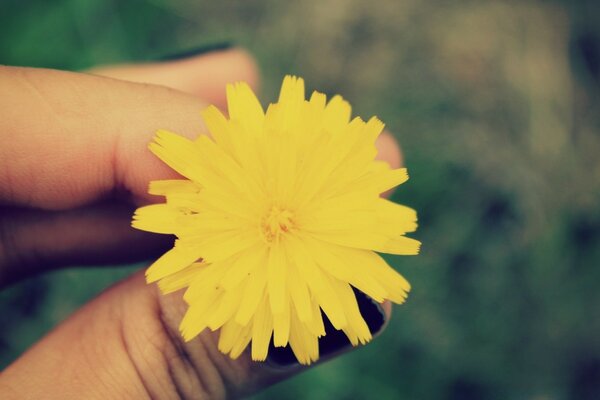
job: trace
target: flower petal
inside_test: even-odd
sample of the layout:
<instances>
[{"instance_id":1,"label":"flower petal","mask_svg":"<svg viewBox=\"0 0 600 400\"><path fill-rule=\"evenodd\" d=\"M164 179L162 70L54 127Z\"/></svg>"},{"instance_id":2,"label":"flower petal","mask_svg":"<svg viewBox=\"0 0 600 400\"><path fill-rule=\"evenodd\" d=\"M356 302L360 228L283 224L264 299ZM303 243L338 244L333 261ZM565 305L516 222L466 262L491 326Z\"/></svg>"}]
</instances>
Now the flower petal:
<instances>
[{"instance_id":1,"label":"flower petal","mask_svg":"<svg viewBox=\"0 0 600 400\"><path fill-rule=\"evenodd\" d=\"M305 322L311 321L313 317L312 312L313 309L309 290L306 281L299 271L297 266L292 261L288 265L288 278L290 295L297 314L300 321Z\"/></svg>"},{"instance_id":2,"label":"flower petal","mask_svg":"<svg viewBox=\"0 0 600 400\"><path fill-rule=\"evenodd\" d=\"M286 260L286 255L283 248L279 245L275 245L270 248L267 264L267 285L270 306L273 314L283 313L286 297L286 275L288 267Z\"/></svg>"},{"instance_id":3,"label":"flower petal","mask_svg":"<svg viewBox=\"0 0 600 400\"><path fill-rule=\"evenodd\" d=\"M279 313L273 314L274 331L273 342L275 347L283 347L287 345L289 340L290 328L290 323L291 313L294 312L291 308L289 297L285 297L283 306L283 310Z\"/></svg>"},{"instance_id":4,"label":"flower petal","mask_svg":"<svg viewBox=\"0 0 600 400\"><path fill-rule=\"evenodd\" d=\"M366 323L359 310L355 294L347 283L342 282L338 280L332 279L331 284L338 296L341 300L348 323L344 330L353 345L364 344L371 340L372 336L370 331Z\"/></svg>"},{"instance_id":5,"label":"flower petal","mask_svg":"<svg viewBox=\"0 0 600 400\"><path fill-rule=\"evenodd\" d=\"M300 273L306 281L312 293L327 316L332 324L337 329L342 329L347 323L342 304L330 284L324 273L320 270L312 256L304 244L299 239L286 241L296 256L296 258Z\"/></svg>"},{"instance_id":6,"label":"flower petal","mask_svg":"<svg viewBox=\"0 0 600 400\"><path fill-rule=\"evenodd\" d=\"M154 282L174 273L182 270L198 260L201 256L197 250L180 244L180 241L176 241L175 247L163 255L146 270L146 279L148 283Z\"/></svg>"},{"instance_id":7,"label":"flower petal","mask_svg":"<svg viewBox=\"0 0 600 400\"><path fill-rule=\"evenodd\" d=\"M350 284L377 301L382 302L389 296L384 287L367 272L370 265L361 264L357 258L353 257L358 251L314 240L307 239L306 242L313 254L318 254L317 261L322 270L326 271L330 275L339 281ZM364 252L367 250L358 250Z\"/></svg>"},{"instance_id":8,"label":"flower petal","mask_svg":"<svg viewBox=\"0 0 600 400\"><path fill-rule=\"evenodd\" d=\"M197 193L201 190L201 186L200 186L195 182L189 180L177 179L171 180L159 180L151 181L149 185L148 193L153 195L157 195L164 196L171 195L175 193Z\"/></svg>"},{"instance_id":9,"label":"flower petal","mask_svg":"<svg viewBox=\"0 0 600 400\"><path fill-rule=\"evenodd\" d=\"M267 355L270 342L273 331L273 317L265 295L257 310L253 320L252 335L252 345L251 356L253 361L264 361Z\"/></svg>"},{"instance_id":10,"label":"flower petal","mask_svg":"<svg viewBox=\"0 0 600 400\"><path fill-rule=\"evenodd\" d=\"M158 285L162 293L166 294L180 290L189 286L192 282L203 269L207 268L207 264L202 262L198 263L194 263L182 270L169 275L159 280Z\"/></svg>"},{"instance_id":11,"label":"flower petal","mask_svg":"<svg viewBox=\"0 0 600 400\"><path fill-rule=\"evenodd\" d=\"M304 365L308 365L319 358L319 348L318 337L309 331L305 329L301 321L296 317L295 312L292 316L290 332L290 346L294 354L300 363Z\"/></svg>"},{"instance_id":12,"label":"flower petal","mask_svg":"<svg viewBox=\"0 0 600 400\"><path fill-rule=\"evenodd\" d=\"M212 306L217 304L223 292L218 288L213 288L210 290L205 291L201 297L197 298L194 303L190 305L181 322L179 328L182 335L186 341L191 340L207 328L207 312Z\"/></svg>"},{"instance_id":13,"label":"flower petal","mask_svg":"<svg viewBox=\"0 0 600 400\"><path fill-rule=\"evenodd\" d=\"M264 118L264 112L260 103L247 83L243 82L232 84L228 84L226 87L227 100L230 119L239 123L247 135L255 136L262 133Z\"/></svg>"},{"instance_id":14,"label":"flower petal","mask_svg":"<svg viewBox=\"0 0 600 400\"><path fill-rule=\"evenodd\" d=\"M398 235L415 231L417 227L417 216L416 211L410 208L385 199L379 199L375 208L377 214L378 226L389 227L389 231Z\"/></svg>"},{"instance_id":15,"label":"flower petal","mask_svg":"<svg viewBox=\"0 0 600 400\"><path fill-rule=\"evenodd\" d=\"M158 130L153 142L149 144L149 149L159 158L180 174L194 181L199 182L203 182L203 176L201 168L196 161L201 157L191 140L171 132L164 130Z\"/></svg>"},{"instance_id":16,"label":"flower petal","mask_svg":"<svg viewBox=\"0 0 600 400\"><path fill-rule=\"evenodd\" d=\"M403 236L398 236L397 238L391 239L386 242L381 246L374 246L372 249L377 252L400 255L417 255L420 250L421 243L417 240Z\"/></svg>"},{"instance_id":17,"label":"flower petal","mask_svg":"<svg viewBox=\"0 0 600 400\"><path fill-rule=\"evenodd\" d=\"M242 325L247 325L255 313L260 302L263 298L265 292L267 272L266 268L267 258L266 252L262 252L257 258L256 263L251 270L248 278L248 282L242 296L244 300L241 304L235 316L235 320Z\"/></svg>"},{"instance_id":18,"label":"flower petal","mask_svg":"<svg viewBox=\"0 0 600 400\"><path fill-rule=\"evenodd\" d=\"M336 95L327 103L323 117L323 126L326 131L334 133L340 133L350 121L351 113L351 105L340 96Z\"/></svg>"},{"instance_id":19,"label":"flower petal","mask_svg":"<svg viewBox=\"0 0 600 400\"><path fill-rule=\"evenodd\" d=\"M166 204L154 204L151 205L140 207L135 211L132 223L132 227L150 232L168 234L172 234L178 232L182 226L188 222L185 218L185 214L176 208Z\"/></svg>"}]
</instances>

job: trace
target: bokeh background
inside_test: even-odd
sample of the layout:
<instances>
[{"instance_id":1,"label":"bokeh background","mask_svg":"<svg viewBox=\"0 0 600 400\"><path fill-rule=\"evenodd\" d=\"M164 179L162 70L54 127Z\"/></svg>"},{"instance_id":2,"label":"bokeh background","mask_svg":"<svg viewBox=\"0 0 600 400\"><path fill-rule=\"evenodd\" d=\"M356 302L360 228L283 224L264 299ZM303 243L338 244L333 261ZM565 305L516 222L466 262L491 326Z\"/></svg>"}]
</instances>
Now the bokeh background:
<instances>
[{"instance_id":1,"label":"bokeh background","mask_svg":"<svg viewBox=\"0 0 600 400\"><path fill-rule=\"evenodd\" d=\"M148 60L201 45L230 41L255 53L261 67L264 85L261 96L264 103L273 98L284 73L303 75L310 87L341 94L352 102L357 115L379 115L401 142L412 179L395 194L395 200L419 209L420 227L415 236L423 241L423 254L417 257L391 258L392 263L414 285L408 303L394 309L394 317L385 333L370 345L257 395L255 399L600 399L600 12L595 1L452 1L386 0L371 2L356 0L265 1L145 0L1 0L0 5L0 63L77 70L101 64ZM0 293L0 367L4 367L42 335L102 289L140 266L61 271L22 283Z\"/></svg>"}]
</instances>

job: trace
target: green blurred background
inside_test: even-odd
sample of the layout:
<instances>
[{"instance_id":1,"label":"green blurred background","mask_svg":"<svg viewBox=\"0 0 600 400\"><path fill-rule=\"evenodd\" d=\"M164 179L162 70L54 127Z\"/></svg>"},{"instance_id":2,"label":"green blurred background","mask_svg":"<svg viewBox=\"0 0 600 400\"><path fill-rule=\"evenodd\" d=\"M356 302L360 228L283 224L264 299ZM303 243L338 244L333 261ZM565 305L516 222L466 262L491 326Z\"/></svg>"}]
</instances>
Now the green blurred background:
<instances>
[{"instance_id":1,"label":"green blurred background","mask_svg":"<svg viewBox=\"0 0 600 400\"><path fill-rule=\"evenodd\" d=\"M356 0L266 1L121 0L0 1L0 63L78 70L100 64L147 60L201 45L230 40L256 54L264 78L263 103L273 99L284 73L303 75L310 87L341 94L353 104L357 115L379 115L401 142L412 179L397 192L394 199L419 210L420 227L415 236L424 241L422 256L392 258L391 263L409 279L414 287L407 303L394 309L394 317L385 333L370 345L263 392L256 399L600 399L600 16L597 2L539 1L518 2L385 0L374 2ZM61 271L21 283L0 294L0 368L7 365L48 330L105 287L137 267Z\"/></svg>"}]
</instances>

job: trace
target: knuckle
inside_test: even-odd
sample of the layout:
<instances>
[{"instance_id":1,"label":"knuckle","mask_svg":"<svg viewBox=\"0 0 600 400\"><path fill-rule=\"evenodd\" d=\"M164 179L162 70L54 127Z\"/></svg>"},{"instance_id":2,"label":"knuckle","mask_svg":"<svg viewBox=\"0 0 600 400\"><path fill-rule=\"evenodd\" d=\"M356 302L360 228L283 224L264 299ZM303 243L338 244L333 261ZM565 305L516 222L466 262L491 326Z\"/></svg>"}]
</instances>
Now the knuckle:
<instances>
[{"instance_id":1,"label":"knuckle","mask_svg":"<svg viewBox=\"0 0 600 400\"><path fill-rule=\"evenodd\" d=\"M232 394L229 376L233 373L231 367L218 352L211 333L205 334L191 342L185 343L178 332L177 327L181 314L181 307L176 303L183 302L174 296L160 296L154 286L149 286L144 291L150 294L147 299L133 303L125 304L121 333L124 348L150 398L173 399L222 399Z\"/></svg>"}]
</instances>

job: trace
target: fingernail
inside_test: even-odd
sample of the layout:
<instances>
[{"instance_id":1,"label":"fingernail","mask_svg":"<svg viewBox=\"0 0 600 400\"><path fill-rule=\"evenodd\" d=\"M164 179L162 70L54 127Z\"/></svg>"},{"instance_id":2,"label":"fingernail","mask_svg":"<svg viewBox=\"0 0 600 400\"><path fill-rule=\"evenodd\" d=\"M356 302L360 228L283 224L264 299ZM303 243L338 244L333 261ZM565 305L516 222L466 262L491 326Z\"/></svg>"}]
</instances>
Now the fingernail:
<instances>
[{"instance_id":1,"label":"fingernail","mask_svg":"<svg viewBox=\"0 0 600 400\"><path fill-rule=\"evenodd\" d=\"M359 309L373 336L381 330L385 323L386 315L381 305L370 298L359 290L354 289ZM339 352L352 347L352 345L343 331L336 330L332 325L324 313L322 313L326 335L319 339L319 350L320 358ZM289 346L283 347L275 347L271 341L267 359L267 364L277 367L290 367L299 365L295 356Z\"/></svg>"},{"instance_id":2,"label":"fingernail","mask_svg":"<svg viewBox=\"0 0 600 400\"><path fill-rule=\"evenodd\" d=\"M224 42L219 42L207 44L194 48L168 55L159 57L159 60L164 61L173 61L187 58L195 56L212 52L220 51L229 49L233 46L232 42L228 41L222 41Z\"/></svg>"},{"instance_id":3,"label":"fingernail","mask_svg":"<svg viewBox=\"0 0 600 400\"><path fill-rule=\"evenodd\" d=\"M360 312L368 326L370 331L373 336L380 332L385 323L387 316L381 304L375 301L365 294L357 289L353 288L356 296Z\"/></svg>"}]
</instances>

